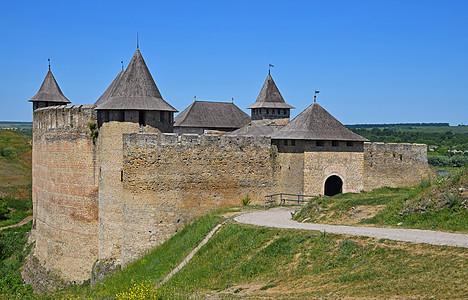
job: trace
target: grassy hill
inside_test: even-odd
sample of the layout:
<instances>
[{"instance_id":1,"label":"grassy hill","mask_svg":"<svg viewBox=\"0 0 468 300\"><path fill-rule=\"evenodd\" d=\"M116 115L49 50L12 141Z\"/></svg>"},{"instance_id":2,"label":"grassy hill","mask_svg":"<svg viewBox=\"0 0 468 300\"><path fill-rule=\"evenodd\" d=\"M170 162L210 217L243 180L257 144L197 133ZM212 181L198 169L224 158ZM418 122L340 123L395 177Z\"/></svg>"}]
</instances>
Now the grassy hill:
<instances>
[{"instance_id":1,"label":"grassy hill","mask_svg":"<svg viewBox=\"0 0 468 300\"><path fill-rule=\"evenodd\" d=\"M387 298L391 297L410 298L461 298L468 293L468 286L465 281L468 274L466 249L449 247L407 243L313 232L264 228L228 222L195 256L182 270L166 283L159 287L157 285L203 237L210 229L223 220L222 214L206 216L186 228L163 245L128 267L94 286L85 285L70 287L52 296L57 298L128 299L198 299L208 298L299 299L309 299L315 297L338 298Z\"/></svg>"},{"instance_id":2,"label":"grassy hill","mask_svg":"<svg viewBox=\"0 0 468 300\"><path fill-rule=\"evenodd\" d=\"M0 130L0 207L7 206L8 213L5 215L0 212L0 227L16 223L32 213L31 192L31 180L32 140L31 136L27 136L15 131L5 130Z\"/></svg>"}]
</instances>

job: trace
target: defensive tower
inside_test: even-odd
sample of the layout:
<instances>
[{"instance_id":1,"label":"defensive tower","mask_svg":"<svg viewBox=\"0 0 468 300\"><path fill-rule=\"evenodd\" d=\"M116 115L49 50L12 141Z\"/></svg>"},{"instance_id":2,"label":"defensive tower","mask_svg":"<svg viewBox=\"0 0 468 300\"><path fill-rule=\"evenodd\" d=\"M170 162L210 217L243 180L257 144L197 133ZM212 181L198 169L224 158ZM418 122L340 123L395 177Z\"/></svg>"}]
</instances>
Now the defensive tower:
<instances>
[{"instance_id":1,"label":"defensive tower","mask_svg":"<svg viewBox=\"0 0 468 300\"><path fill-rule=\"evenodd\" d=\"M323 194L330 196L343 192L364 190L363 182L364 156L364 142L369 141L359 135L352 132L317 103L314 102L282 129L272 135L272 143L276 145L280 153L285 153L283 157L295 157L291 161L299 162L303 181L303 192L310 195ZM285 177L292 175L297 166L295 166L292 172L290 167L282 171Z\"/></svg>"},{"instance_id":2,"label":"defensive tower","mask_svg":"<svg viewBox=\"0 0 468 300\"><path fill-rule=\"evenodd\" d=\"M112 121L136 123L143 126L148 125L158 129L162 132L173 132L173 114L178 111L165 101L162 97L156 85L138 48L137 48L126 70L122 70L109 87L104 93L95 103L98 114L98 123L99 127L104 123Z\"/></svg>"},{"instance_id":3,"label":"defensive tower","mask_svg":"<svg viewBox=\"0 0 468 300\"><path fill-rule=\"evenodd\" d=\"M39 90L29 101L33 103L33 111L39 108L44 107L61 105L65 105L71 103L63 94L52 73L50 69L50 64L49 69L43 82Z\"/></svg>"},{"instance_id":4,"label":"defensive tower","mask_svg":"<svg viewBox=\"0 0 468 300\"><path fill-rule=\"evenodd\" d=\"M286 119L286 122L289 122L290 114L290 109L294 109L294 107L286 103L281 94L269 72L267 77L261 90L256 100L256 102L248 107L246 108L251 109L251 120L276 119Z\"/></svg>"}]
</instances>

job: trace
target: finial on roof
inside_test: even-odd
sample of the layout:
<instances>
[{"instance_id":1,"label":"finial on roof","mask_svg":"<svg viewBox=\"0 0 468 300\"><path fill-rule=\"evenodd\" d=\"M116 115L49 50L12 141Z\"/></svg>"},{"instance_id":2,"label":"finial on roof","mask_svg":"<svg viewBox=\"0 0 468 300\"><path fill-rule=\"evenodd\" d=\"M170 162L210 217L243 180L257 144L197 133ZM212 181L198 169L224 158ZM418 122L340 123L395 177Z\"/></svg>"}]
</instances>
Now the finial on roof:
<instances>
[{"instance_id":1,"label":"finial on roof","mask_svg":"<svg viewBox=\"0 0 468 300\"><path fill-rule=\"evenodd\" d=\"M137 49L139 49L139 44L138 31L137 34Z\"/></svg>"},{"instance_id":2,"label":"finial on roof","mask_svg":"<svg viewBox=\"0 0 468 300\"><path fill-rule=\"evenodd\" d=\"M317 94L321 91L316 90L315 89L314 96L314 103L316 103L316 98Z\"/></svg>"},{"instance_id":3,"label":"finial on roof","mask_svg":"<svg viewBox=\"0 0 468 300\"><path fill-rule=\"evenodd\" d=\"M194 97L194 103L196 100L196 94Z\"/></svg>"},{"instance_id":4,"label":"finial on roof","mask_svg":"<svg viewBox=\"0 0 468 300\"><path fill-rule=\"evenodd\" d=\"M49 57L48 62L49 72L51 67L50 61L50 58Z\"/></svg>"},{"instance_id":5,"label":"finial on roof","mask_svg":"<svg viewBox=\"0 0 468 300\"><path fill-rule=\"evenodd\" d=\"M275 66L271 64L269 64L269 75L270 73L270 68Z\"/></svg>"},{"instance_id":6,"label":"finial on roof","mask_svg":"<svg viewBox=\"0 0 468 300\"><path fill-rule=\"evenodd\" d=\"M124 70L124 66L123 61L122 59L121 62L122 72Z\"/></svg>"},{"instance_id":7,"label":"finial on roof","mask_svg":"<svg viewBox=\"0 0 468 300\"><path fill-rule=\"evenodd\" d=\"M234 103L234 98L232 97L231 101L232 99L232 103Z\"/></svg>"}]
</instances>

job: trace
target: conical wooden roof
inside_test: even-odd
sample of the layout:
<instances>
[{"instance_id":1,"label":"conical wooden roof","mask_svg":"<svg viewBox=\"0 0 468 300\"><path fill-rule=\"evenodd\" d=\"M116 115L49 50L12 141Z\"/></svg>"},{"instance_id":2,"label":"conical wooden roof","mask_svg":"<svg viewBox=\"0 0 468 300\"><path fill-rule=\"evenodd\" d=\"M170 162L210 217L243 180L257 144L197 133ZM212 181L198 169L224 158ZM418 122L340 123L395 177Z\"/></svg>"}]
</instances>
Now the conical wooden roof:
<instances>
[{"instance_id":1,"label":"conical wooden roof","mask_svg":"<svg viewBox=\"0 0 468 300\"><path fill-rule=\"evenodd\" d=\"M71 103L63 94L52 73L49 69L43 82L37 94L32 97L28 102L48 102L67 103Z\"/></svg>"},{"instance_id":2,"label":"conical wooden roof","mask_svg":"<svg viewBox=\"0 0 468 300\"><path fill-rule=\"evenodd\" d=\"M106 101L110 96L117 85L120 81L124 72L122 69L117 76L113 81L111 84L101 96L94 104L94 105L98 106Z\"/></svg>"},{"instance_id":3,"label":"conical wooden roof","mask_svg":"<svg viewBox=\"0 0 468 300\"><path fill-rule=\"evenodd\" d=\"M233 103L224 102L202 101L195 101L174 119L174 127L192 127L215 128L238 128L242 127L250 122L250 117Z\"/></svg>"},{"instance_id":4,"label":"conical wooden roof","mask_svg":"<svg viewBox=\"0 0 468 300\"><path fill-rule=\"evenodd\" d=\"M272 139L287 139L310 140L327 140L350 141L368 141L367 139L351 131L329 113L317 103L313 103L283 128L272 135Z\"/></svg>"},{"instance_id":5,"label":"conical wooden roof","mask_svg":"<svg viewBox=\"0 0 468 300\"><path fill-rule=\"evenodd\" d=\"M140 52L137 48L127 68L122 75L119 81L115 85L107 99L101 103L97 105L96 109L101 110L152 110L178 112L177 110L165 101L162 97L152 77Z\"/></svg>"},{"instance_id":6,"label":"conical wooden roof","mask_svg":"<svg viewBox=\"0 0 468 300\"><path fill-rule=\"evenodd\" d=\"M294 109L294 107L286 103L283 98L273 79L269 73L259 94L255 103L246 108L250 109L261 108L285 108Z\"/></svg>"}]
</instances>

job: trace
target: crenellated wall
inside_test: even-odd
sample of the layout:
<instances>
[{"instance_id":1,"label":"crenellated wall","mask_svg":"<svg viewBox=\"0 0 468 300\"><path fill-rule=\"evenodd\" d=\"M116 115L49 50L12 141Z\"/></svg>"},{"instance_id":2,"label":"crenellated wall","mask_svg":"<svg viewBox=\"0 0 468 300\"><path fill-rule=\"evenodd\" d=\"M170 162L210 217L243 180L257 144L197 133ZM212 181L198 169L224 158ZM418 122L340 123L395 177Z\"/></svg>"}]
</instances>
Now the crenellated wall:
<instances>
[{"instance_id":1,"label":"crenellated wall","mask_svg":"<svg viewBox=\"0 0 468 300\"><path fill-rule=\"evenodd\" d=\"M57 106L37 109L33 116L33 162L32 166L33 178L33 208L34 230L36 242L35 254L46 267L52 270L68 281L81 281L89 278L89 271L97 257L98 229L98 189L97 150L90 133L90 124L96 123L96 113L92 106Z\"/></svg>"},{"instance_id":2,"label":"crenellated wall","mask_svg":"<svg viewBox=\"0 0 468 300\"><path fill-rule=\"evenodd\" d=\"M433 171L427 163L427 146L423 144L395 143L364 143L364 182L365 190L370 190L385 186L393 187L413 185L418 183L424 178L433 175Z\"/></svg>"}]
</instances>

